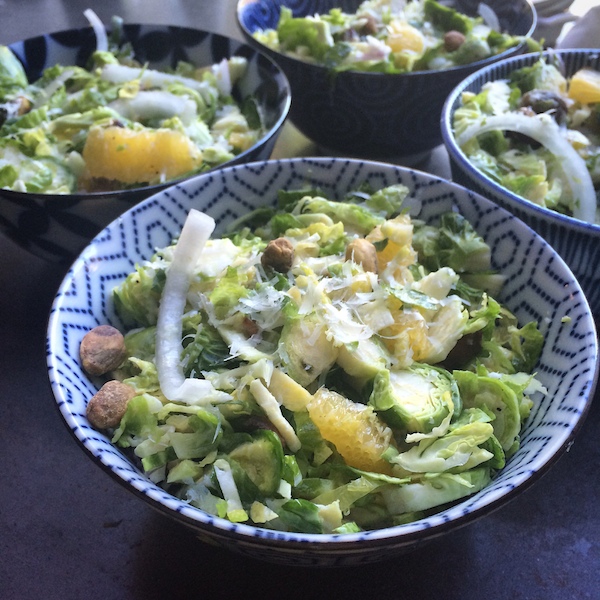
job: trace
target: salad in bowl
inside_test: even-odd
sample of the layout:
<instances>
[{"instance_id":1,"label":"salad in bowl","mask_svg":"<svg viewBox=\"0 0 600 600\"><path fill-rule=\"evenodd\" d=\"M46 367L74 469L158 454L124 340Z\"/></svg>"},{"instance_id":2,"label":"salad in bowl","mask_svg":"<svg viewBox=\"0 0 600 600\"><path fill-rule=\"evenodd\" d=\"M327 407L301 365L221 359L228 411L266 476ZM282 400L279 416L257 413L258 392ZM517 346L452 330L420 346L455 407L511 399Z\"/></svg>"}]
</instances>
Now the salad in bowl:
<instances>
[{"instance_id":1,"label":"salad in bowl","mask_svg":"<svg viewBox=\"0 0 600 600\"><path fill-rule=\"evenodd\" d=\"M600 224L597 198L600 185L600 72L585 64L570 75L565 75L560 55L551 53L528 65L512 70L507 77L494 79L484 83L479 91L464 91L461 95L461 105L453 112L453 126L456 142L475 169L516 195L541 207L550 209L590 224Z\"/></svg>"},{"instance_id":2,"label":"salad in bowl","mask_svg":"<svg viewBox=\"0 0 600 600\"><path fill-rule=\"evenodd\" d=\"M251 96L241 98L236 87L248 69L248 60L243 56L231 56L213 64L197 65L182 59L174 66L161 68L138 61L132 45L125 37L121 20L115 17L110 37L92 12L85 11L94 27L97 43L84 67L73 64L54 64L44 69L40 77L30 82L25 68L10 47L0 45L0 188L24 193L61 194L105 192L157 185L205 171L232 160L255 145L268 132L258 102Z\"/></svg>"},{"instance_id":3,"label":"salad in bowl","mask_svg":"<svg viewBox=\"0 0 600 600\"><path fill-rule=\"evenodd\" d=\"M75 441L95 463L146 504L191 529L200 539L261 559L306 566L357 565L390 558L467 524L515 498L542 475L571 444L587 412L597 376L597 337L589 306L575 278L553 248L506 210L461 186L424 173L384 163L330 158L302 158L258 162L212 171L167 189L131 208L94 239L70 269L58 291L48 320L47 369L58 409Z\"/></svg>"},{"instance_id":4,"label":"salad in bowl","mask_svg":"<svg viewBox=\"0 0 600 600\"><path fill-rule=\"evenodd\" d=\"M260 207L231 225L225 236L210 238L216 222L205 213L192 209L177 240L141 263L112 290L112 302L125 327L123 333L104 324L86 333L79 352L86 372L109 379L89 401L86 414L94 426L110 430L111 442L131 453L149 478L188 504L230 521L283 531L342 535L415 521L484 488L519 448L521 427L533 407L532 396L544 389L533 373L545 339L535 322L522 323L495 298L504 278L491 267L490 247L459 212L446 212L435 225L413 219L403 204L410 189L401 183L378 189L363 184L341 198L326 197L320 189L279 189L277 208Z\"/></svg>"},{"instance_id":5,"label":"salad in bowl","mask_svg":"<svg viewBox=\"0 0 600 600\"><path fill-rule=\"evenodd\" d=\"M295 17L291 8L282 5L277 27L253 32L254 37L268 48L294 58L325 66L335 71L354 70L369 72L400 73L427 70L442 70L483 60L502 53L523 43L525 37L504 32L494 9L483 3L478 4L478 16L470 16L449 5L432 0L399 1L395 0L366 0L352 12L333 7L327 12Z\"/></svg>"}]
</instances>

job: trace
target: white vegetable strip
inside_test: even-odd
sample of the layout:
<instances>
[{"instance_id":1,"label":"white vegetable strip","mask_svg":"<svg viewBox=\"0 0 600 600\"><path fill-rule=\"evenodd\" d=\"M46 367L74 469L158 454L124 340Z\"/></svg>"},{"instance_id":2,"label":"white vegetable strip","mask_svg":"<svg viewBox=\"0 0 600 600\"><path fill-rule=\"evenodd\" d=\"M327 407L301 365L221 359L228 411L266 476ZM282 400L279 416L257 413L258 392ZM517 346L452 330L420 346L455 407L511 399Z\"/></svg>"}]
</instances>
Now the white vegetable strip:
<instances>
[{"instance_id":1,"label":"white vegetable strip","mask_svg":"<svg viewBox=\"0 0 600 600\"><path fill-rule=\"evenodd\" d=\"M120 98L112 102L107 106L129 120L143 120L152 118L163 119L179 116L184 125L189 125L197 116L196 103L190 98L173 94L163 90L151 90L147 91L139 91L133 98Z\"/></svg>"},{"instance_id":2,"label":"white vegetable strip","mask_svg":"<svg viewBox=\"0 0 600 600\"><path fill-rule=\"evenodd\" d=\"M213 65L212 69L216 79L216 84L221 94L227 96L231 94L232 90L232 82L227 59L223 59L220 63Z\"/></svg>"},{"instance_id":3,"label":"white vegetable strip","mask_svg":"<svg viewBox=\"0 0 600 600\"><path fill-rule=\"evenodd\" d=\"M484 3L480 3L477 10L478 14L482 17L485 23L492 29L498 32L502 31L501 30L501 26L498 18L496 14L492 8Z\"/></svg>"},{"instance_id":4,"label":"white vegetable strip","mask_svg":"<svg viewBox=\"0 0 600 600\"><path fill-rule=\"evenodd\" d=\"M227 515L234 521L242 521L247 520L248 516L243 507L238 490L229 463L223 459L217 459L214 464L214 470L222 492L227 504Z\"/></svg>"},{"instance_id":5,"label":"white vegetable strip","mask_svg":"<svg viewBox=\"0 0 600 600\"><path fill-rule=\"evenodd\" d=\"M194 270L204 247L215 227L214 220L202 212L192 209L187 218L174 252L172 261L168 269L159 309L156 334L156 365L161 391L168 400L192 403L203 403L217 398L223 393L217 392L208 380L185 378L181 361L182 318L186 303L186 297Z\"/></svg>"},{"instance_id":6,"label":"white vegetable strip","mask_svg":"<svg viewBox=\"0 0 600 600\"><path fill-rule=\"evenodd\" d=\"M108 51L108 41L105 27L101 20L92 9L87 8L83 13L92 27L96 37L96 51Z\"/></svg>"},{"instance_id":7,"label":"white vegetable strip","mask_svg":"<svg viewBox=\"0 0 600 600\"><path fill-rule=\"evenodd\" d=\"M285 440L289 448L293 452L297 452L301 447L301 443L293 428L283 416L279 404L275 398L260 380L256 379L249 384L250 390L256 401L263 410L270 421Z\"/></svg>"},{"instance_id":8,"label":"white vegetable strip","mask_svg":"<svg viewBox=\"0 0 600 600\"><path fill-rule=\"evenodd\" d=\"M487 117L482 121L471 125L457 137L457 144L462 147L471 138L492 130L507 130L524 134L540 143L559 159L566 180L572 192L575 202L573 208L573 216L578 219L592 223L595 221L596 207L596 196L591 177L584 161L563 135L559 126L549 115L540 115L533 117L512 113L505 115L500 115Z\"/></svg>"},{"instance_id":9,"label":"white vegetable strip","mask_svg":"<svg viewBox=\"0 0 600 600\"><path fill-rule=\"evenodd\" d=\"M108 64L103 67L101 74L101 79L107 81L117 84L123 84L135 80L139 80L141 85L146 88L159 87L164 87L169 84L176 83L180 83L185 86L202 93L205 99L210 99L206 94L210 95L210 88L209 83L169 73L165 73L151 69L131 67L119 64Z\"/></svg>"}]
</instances>

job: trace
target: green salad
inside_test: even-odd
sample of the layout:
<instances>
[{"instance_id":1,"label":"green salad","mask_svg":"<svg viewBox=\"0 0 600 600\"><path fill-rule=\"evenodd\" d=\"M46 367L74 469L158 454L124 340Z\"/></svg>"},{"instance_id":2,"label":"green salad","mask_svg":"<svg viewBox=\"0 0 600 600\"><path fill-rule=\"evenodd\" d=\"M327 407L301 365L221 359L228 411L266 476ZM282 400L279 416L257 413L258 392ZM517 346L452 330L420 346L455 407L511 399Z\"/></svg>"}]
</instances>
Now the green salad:
<instances>
[{"instance_id":1,"label":"green salad","mask_svg":"<svg viewBox=\"0 0 600 600\"><path fill-rule=\"evenodd\" d=\"M457 143L473 166L486 176L515 194L538 205L589 223L600 223L597 198L600 187L600 73L588 67L581 68L570 77L564 76L558 59L540 57L535 63L512 72L508 78L485 83L478 93L464 92L459 106L453 116L453 128Z\"/></svg>"},{"instance_id":2,"label":"green salad","mask_svg":"<svg viewBox=\"0 0 600 600\"><path fill-rule=\"evenodd\" d=\"M494 298L503 283L502 276L491 269L490 248L459 212L444 214L436 226L411 218L402 206L409 190L400 184L377 190L362 185L344 198L330 199L314 189L280 190L278 208L261 208L240 221L224 237L211 239L214 220L192 209L177 241L140 264L113 290L112 301L126 328L123 354L106 378L129 390L123 412L109 429L113 442L137 459L150 479L193 506L223 518L271 529L312 533L348 533L406 523L436 511L485 487L519 446L519 435L533 405L532 395L545 391L532 373L544 341L534 321L520 326L514 315Z\"/></svg>"},{"instance_id":3,"label":"green salad","mask_svg":"<svg viewBox=\"0 0 600 600\"><path fill-rule=\"evenodd\" d=\"M151 69L135 60L130 44L122 42L122 28L115 26L109 39L98 25L98 45L86 68L67 65L55 65L46 69L38 80L30 83L20 62L7 46L0 46L0 188L22 192L58 194L120 190L162 183L207 170L230 160L256 143L265 133L259 107L251 97L239 102L232 95L234 86L247 70L247 60L242 57L233 57L213 65L194 65L181 61L173 71Z\"/></svg>"},{"instance_id":4,"label":"green salad","mask_svg":"<svg viewBox=\"0 0 600 600\"><path fill-rule=\"evenodd\" d=\"M398 1L394 0L367 0L358 7L355 13L349 14L336 7L327 13L295 18L288 7L282 6L277 28L255 31L254 37L271 49L311 63L321 64L335 71L353 70L392 73L446 69L482 60L503 52L523 42L525 38L502 32L497 16L491 8L483 3L479 4L479 17L471 17L435 0Z\"/></svg>"}]
</instances>

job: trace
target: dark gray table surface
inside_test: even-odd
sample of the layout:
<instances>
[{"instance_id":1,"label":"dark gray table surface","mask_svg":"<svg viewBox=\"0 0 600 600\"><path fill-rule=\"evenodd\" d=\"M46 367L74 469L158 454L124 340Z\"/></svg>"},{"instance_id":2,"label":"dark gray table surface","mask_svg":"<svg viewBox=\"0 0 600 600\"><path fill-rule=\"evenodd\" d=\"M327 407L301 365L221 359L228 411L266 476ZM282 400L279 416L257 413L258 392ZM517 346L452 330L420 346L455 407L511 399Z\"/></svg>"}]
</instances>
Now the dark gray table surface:
<instances>
[{"instance_id":1,"label":"dark gray table surface","mask_svg":"<svg viewBox=\"0 0 600 600\"><path fill-rule=\"evenodd\" d=\"M411 553L363 567L320 570L287 567L253 560L203 543L181 525L154 511L108 476L84 454L65 427L54 404L45 367L45 331L50 305L67 268L49 265L25 253L0 234L0 598L12 600L46 599L79 600L210 598L314 599L318 598L375 599L392 598L461 600L500 599L562 600L600 598L600 407L594 406L571 449L535 485L497 511ZM0 43L9 43L35 34L86 25L82 10L91 7L106 23L115 13L128 21L194 26L240 37L231 0L109 0L102 2L71 0L5 0L0 3ZM440 149L420 167L447 176L447 158Z\"/></svg>"}]
</instances>

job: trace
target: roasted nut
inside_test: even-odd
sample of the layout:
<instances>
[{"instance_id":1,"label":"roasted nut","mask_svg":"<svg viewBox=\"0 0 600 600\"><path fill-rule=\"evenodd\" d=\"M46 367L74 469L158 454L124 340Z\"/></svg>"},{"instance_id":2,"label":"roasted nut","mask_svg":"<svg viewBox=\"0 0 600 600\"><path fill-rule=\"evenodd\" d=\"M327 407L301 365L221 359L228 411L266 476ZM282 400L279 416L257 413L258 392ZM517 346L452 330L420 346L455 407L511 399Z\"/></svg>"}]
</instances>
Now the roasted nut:
<instances>
[{"instance_id":1,"label":"roasted nut","mask_svg":"<svg viewBox=\"0 0 600 600\"><path fill-rule=\"evenodd\" d=\"M20 96L18 99L18 115L21 116L27 113L31 110L32 105L28 98L24 97L25 96Z\"/></svg>"},{"instance_id":2,"label":"roasted nut","mask_svg":"<svg viewBox=\"0 0 600 600\"><path fill-rule=\"evenodd\" d=\"M251 337L259 332L259 327L257 323L253 320L246 316L243 320L241 324L242 331L246 336Z\"/></svg>"},{"instance_id":3,"label":"roasted nut","mask_svg":"<svg viewBox=\"0 0 600 600\"><path fill-rule=\"evenodd\" d=\"M282 273L289 271L292 265L294 257L294 250L290 241L281 237L269 242L261 257L261 262L264 267L270 267L275 270Z\"/></svg>"},{"instance_id":4,"label":"roasted nut","mask_svg":"<svg viewBox=\"0 0 600 600\"><path fill-rule=\"evenodd\" d=\"M443 35L444 47L446 51L451 52L455 51L464 43L466 38L464 34L458 31L454 30L450 30Z\"/></svg>"},{"instance_id":5,"label":"roasted nut","mask_svg":"<svg viewBox=\"0 0 600 600\"><path fill-rule=\"evenodd\" d=\"M86 412L88 419L93 426L98 429L105 429L117 427L126 411L127 405L130 399L134 397L136 393L134 389L130 386L117 380L112 380L105 383L101 388L89 401Z\"/></svg>"},{"instance_id":6,"label":"roasted nut","mask_svg":"<svg viewBox=\"0 0 600 600\"><path fill-rule=\"evenodd\" d=\"M367 13L359 15L360 20L364 20L364 24L361 31L365 35L375 35L377 32L377 20L370 14Z\"/></svg>"},{"instance_id":7,"label":"roasted nut","mask_svg":"<svg viewBox=\"0 0 600 600\"><path fill-rule=\"evenodd\" d=\"M115 328L109 325L101 325L89 331L82 340L80 347L80 357L83 367L88 374L95 376L103 375L114 369L118 368L123 361L126 355L126 350L123 335Z\"/></svg>"},{"instance_id":8,"label":"roasted nut","mask_svg":"<svg viewBox=\"0 0 600 600\"><path fill-rule=\"evenodd\" d=\"M378 262L376 248L371 242L363 238L357 238L349 243L346 249L345 258L354 262L362 265L364 271L368 271L376 273L378 272Z\"/></svg>"}]
</instances>

